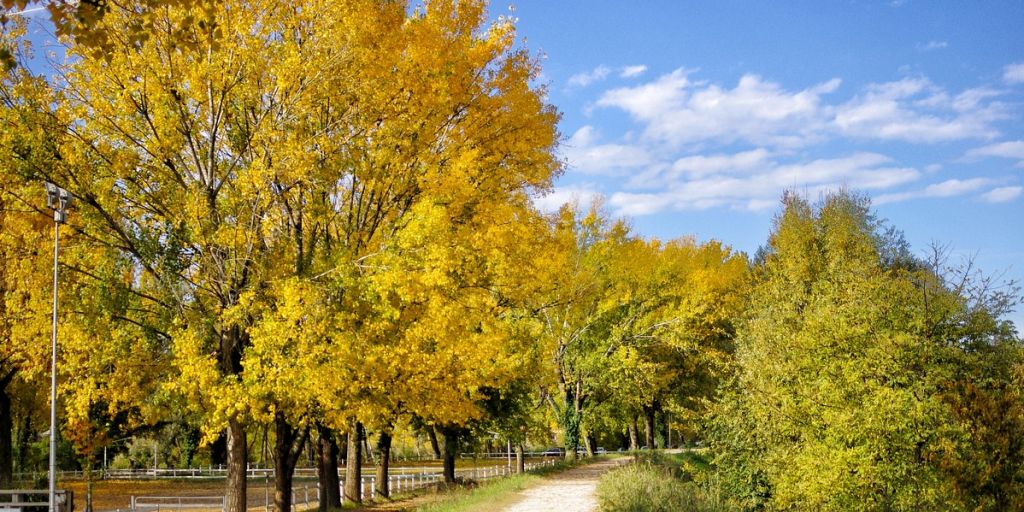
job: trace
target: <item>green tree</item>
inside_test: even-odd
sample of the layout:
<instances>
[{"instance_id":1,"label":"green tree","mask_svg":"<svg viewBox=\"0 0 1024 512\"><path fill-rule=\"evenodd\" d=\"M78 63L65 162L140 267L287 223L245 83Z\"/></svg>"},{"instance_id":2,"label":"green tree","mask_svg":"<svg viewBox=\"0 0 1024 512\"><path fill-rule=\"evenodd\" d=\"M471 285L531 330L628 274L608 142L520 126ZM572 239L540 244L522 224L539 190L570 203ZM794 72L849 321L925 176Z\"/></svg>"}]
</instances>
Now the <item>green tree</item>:
<instances>
[{"instance_id":1,"label":"green tree","mask_svg":"<svg viewBox=\"0 0 1024 512\"><path fill-rule=\"evenodd\" d=\"M969 398L954 389L981 378L995 380L990 389L1008 386L1013 359L1007 353L1020 354L1020 342L982 306L973 313L987 321L963 322L969 301L960 291L937 282L935 269L906 258L894 258L893 240L871 214L866 199L843 193L830 196L815 208L799 197L788 195L757 272L750 307L738 331L735 377L725 387L710 426L720 476L737 499L747 507L766 506L771 509L860 510L961 510L996 501L981 500L955 483L972 479L950 468L948 458L964 457L976 464L986 438L976 424L988 423L988 417L966 419L950 402ZM1009 486L1020 460L1018 449L1010 458L992 462L980 480ZM998 353L1004 370L991 374L974 353ZM999 428L1012 429L1016 423L999 419ZM998 502L1002 507L1013 502L1007 494Z\"/></svg>"}]
</instances>

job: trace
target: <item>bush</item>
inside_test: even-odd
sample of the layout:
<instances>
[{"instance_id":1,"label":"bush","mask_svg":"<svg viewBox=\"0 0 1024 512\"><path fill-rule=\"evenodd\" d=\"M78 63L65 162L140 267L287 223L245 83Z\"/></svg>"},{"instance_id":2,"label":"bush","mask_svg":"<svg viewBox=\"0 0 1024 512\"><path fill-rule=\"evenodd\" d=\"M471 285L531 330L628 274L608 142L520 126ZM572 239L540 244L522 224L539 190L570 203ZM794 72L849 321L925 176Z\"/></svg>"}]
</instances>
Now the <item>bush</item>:
<instances>
[{"instance_id":1,"label":"bush","mask_svg":"<svg viewBox=\"0 0 1024 512\"><path fill-rule=\"evenodd\" d=\"M126 454L119 453L115 455L109 465L109 469L114 470L124 470L131 469L131 462L129 458Z\"/></svg>"},{"instance_id":2,"label":"bush","mask_svg":"<svg viewBox=\"0 0 1024 512\"><path fill-rule=\"evenodd\" d=\"M597 495L601 511L632 512L669 512L706 511L710 512L729 509L715 499L711 499L708 493L697 484L691 481L690 475L666 459L659 456L645 456L638 462L609 472L603 476L598 485Z\"/></svg>"}]
</instances>

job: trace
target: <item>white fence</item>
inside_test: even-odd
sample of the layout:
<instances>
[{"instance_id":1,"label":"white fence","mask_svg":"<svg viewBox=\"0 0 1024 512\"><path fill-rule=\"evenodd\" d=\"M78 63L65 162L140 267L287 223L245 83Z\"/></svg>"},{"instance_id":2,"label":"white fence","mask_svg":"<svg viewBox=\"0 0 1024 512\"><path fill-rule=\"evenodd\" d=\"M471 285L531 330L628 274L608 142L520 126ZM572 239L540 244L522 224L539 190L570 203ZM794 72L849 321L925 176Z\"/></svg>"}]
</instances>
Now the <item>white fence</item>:
<instances>
[{"instance_id":1,"label":"white fence","mask_svg":"<svg viewBox=\"0 0 1024 512\"><path fill-rule=\"evenodd\" d=\"M205 510L225 510L226 506L225 496L131 496L130 508L131 512L157 512L173 510L186 510L190 509Z\"/></svg>"},{"instance_id":2,"label":"white fence","mask_svg":"<svg viewBox=\"0 0 1024 512\"><path fill-rule=\"evenodd\" d=\"M222 465L180 469L121 469L93 470L92 479L113 479L122 480L145 479L204 479L227 478L227 468ZM390 472L397 475L408 475L433 472L440 472L440 468L432 467L426 472L424 466L392 466ZM247 467L247 478L273 478L275 473L274 469L255 466ZM59 471L57 475L58 481L69 480L81 480L86 478L85 471ZM303 467L294 469L294 478L317 478L316 468ZM530 452L525 455L530 458L561 459L561 455L556 455L551 452ZM15 473L15 480L28 481L43 477L46 473ZM479 454L475 458L486 459L508 459L508 455L504 453L496 454ZM461 454L462 459L472 458L472 454ZM515 461L514 455L510 460Z\"/></svg>"},{"instance_id":3,"label":"white fence","mask_svg":"<svg viewBox=\"0 0 1024 512\"><path fill-rule=\"evenodd\" d=\"M391 494L408 492L418 489L433 486L443 481L443 473L439 471L422 471L418 473L406 474L389 474L389 487ZM508 476L514 473L514 469L509 466L504 465L484 467L456 469L456 477L481 481ZM376 475L362 476L362 498L372 500L377 498L377 482ZM556 460L551 459L542 461L524 464L527 471L556 464ZM340 482L341 494L344 497L344 477Z\"/></svg>"},{"instance_id":4,"label":"white fence","mask_svg":"<svg viewBox=\"0 0 1024 512\"><path fill-rule=\"evenodd\" d=\"M228 470L223 466L209 466L207 467L176 469L98 469L92 471L92 478L97 479L119 479L123 480L142 479L169 479L212 478L225 478ZM86 478L86 471L57 471L57 480L80 480ZM247 478L257 478L274 475L273 468L249 467L247 471ZM15 480L28 481L44 477L46 473L14 473ZM315 468L312 473L315 477Z\"/></svg>"},{"instance_id":5,"label":"white fence","mask_svg":"<svg viewBox=\"0 0 1024 512\"><path fill-rule=\"evenodd\" d=\"M49 509L49 490L23 490L0 490L0 509L22 511L25 509ZM71 512L74 508L73 493L67 490L56 490L55 497L58 512Z\"/></svg>"},{"instance_id":6,"label":"white fence","mask_svg":"<svg viewBox=\"0 0 1024 512\"><path fill-rule=\"evenodd\" d=\"M132 496L130 511L135 512L164 512L194 510L224 510L224 496L205 497L185 496L178 497ZM442 471L431 468L428 472L419 467L419 472L390 473L388 479L389 489L392 494L405 493L435 485L443 481ZM514 472L514 468L502 466L456 469L456 477L481 481L508 476ZM319 498L319 485L302 485L293 487L292 494L292 505L296 508L300 505L308 508L318 504ZM361 497L365 500L375 500L378 496L378 482L375 474L361 477ZM266 476L264 486L264 506L268 511L273 508L272 497L272 482ZM555 464L554 459L525 464L528 471ZM339 477L339 491L344 503L344 474ZM251 500L249 506L254 506Z\"/></svg>"}]
</instances>

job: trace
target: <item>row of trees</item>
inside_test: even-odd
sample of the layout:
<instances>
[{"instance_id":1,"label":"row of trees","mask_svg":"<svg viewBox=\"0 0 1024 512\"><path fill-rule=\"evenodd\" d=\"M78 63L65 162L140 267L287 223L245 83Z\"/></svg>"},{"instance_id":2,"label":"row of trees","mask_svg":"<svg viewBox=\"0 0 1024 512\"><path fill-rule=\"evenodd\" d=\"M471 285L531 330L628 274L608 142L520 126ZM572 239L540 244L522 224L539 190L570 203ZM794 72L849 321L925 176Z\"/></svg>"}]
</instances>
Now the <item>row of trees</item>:
<instances>
[{"instance_id":1,"label":"row of trees","mask_svg":"<svg viewBox=\"0 0 1024 512\"><path fill-rule=\"evenodd\" d=\"M63 432L90 468L105 445L149 424L184 423L200 430L202 444L224 443L228 471L228 509L245 510L249 441L255 428L271 431L277 510L289 510L292 475L303 447L316 438L324 492L337 489L338 453L347 452L346 496L358 501L362 439L374 432L385 478L393 429L408 425L441 438L445 477L452 481L459 443L475 432L495 430L522 447L529 435L549 436L552 416L561 425L570 458L584 438L592 451L598 434L645 418L647 445L654 445L655 413L695 411L694 397L711 391L713 375L728 351L729 319L738 311L746 261L717 244L644 241L599 213L567 207L557 216L542 216L530 203L561 170L555 154L557 114L534 83L538 63L517 43L509 20L488 23L484 1L438 1L420 9L378 0L281 2L269 1L112 6L89 22L103 39L68 40L64 61L37 76L25 64L32 52L16 19L5 24L4 45L14 58L0 86L2 238L2 388L0 436L0 482L12 481L11 433L40 429L48 367L50 222L39 198L46 180L73 192L77 203L62 234L60 402ZM29 424L12 430L12 417ZM337 506L333 492L320 501Z\"/></svg>"},{"instance_id":2,"label":"row of trees","mask_svg":"<svg viewBox=\"0 0 1024 512\"><path fill-rule=\"evenodd\" d=\"M866 200L842 192L815 205L788 195L767 246L752 261L715 242L644 240L594 207L567 206L554 215L542 215L530 203L558 175L556 113L537 84L538 62L518 44L510 20L488 21L484 1L438 0L416 10L400 1L207 2L146 0L87 12L76 29L59 10L68 55L42 76L29 72L30 49L17 19L4 24L5 65L0 98L0 483L12 481L13 448L41 429L49 365L51 220L41 201L44 180L71 190L78 201L62 234L60 428L87 468L120 437L175 426L189 457L198 443L224 453L229 509L245 510L245 467L257 432L270 440L278 511L290 508L291 476L305 446L316 445L323 508L337 504L339 458L344 456L348 499L358 500L362 450L369 434L379 450L378 481L384 484L394 433L412 429L433 441L450 481L462 443L494 431L518 447L560 436L569 458L599 446L666 446L673 433L707 439L717 457L713 477L742 508L1009 509L1021 507L1024 419L1022 345L1012 325L999 320L1020 298L967 268L956 271L913 256L897 234L871 216Z\"/></svg>"},{"instance_id":3,"label":"row of trees","mask_svg":"<svg viewBox=\"0 0 1024 512\"><path fill-rule=\"evenodd\" d=\"M348 432L353 453L365 425L382 432L409 415L443 429L477 417L483 389L500 388L527 366L524 329L515 319L532 282L524 280L543 232L528 195L548 186L559 165L553 156L556 114L528 82L538 73L535 61L514 44L514 32L507 21L487 26L482 2L435 2L426 10L410 13L401 2L265 2L160 7L136 41L136 13L130 8L110 9L96 24L114 44L101 53L91 46L69 45L67 59L47 77L31 76L23 65L7 72L4 89L5 234L35 237L32 244L12 240L11 249L30 251L29 258L7 258L26 267L7 273L10 367L27 383L42 371L39 341L43 332L45 219L36 214L40 183L50 180L74 193L78 205L67 226L63 264L62 389L65 432L85 454L92 454L116 419L128 429L183 410L211 442L226 432L229 509L244 511L248 432L255 423L273 425L277 508L287 511L298 450L313 429L328 443L335 431ZM358 499L359 464L349 464L349 495Z\"/></svg>"}]
</instances>

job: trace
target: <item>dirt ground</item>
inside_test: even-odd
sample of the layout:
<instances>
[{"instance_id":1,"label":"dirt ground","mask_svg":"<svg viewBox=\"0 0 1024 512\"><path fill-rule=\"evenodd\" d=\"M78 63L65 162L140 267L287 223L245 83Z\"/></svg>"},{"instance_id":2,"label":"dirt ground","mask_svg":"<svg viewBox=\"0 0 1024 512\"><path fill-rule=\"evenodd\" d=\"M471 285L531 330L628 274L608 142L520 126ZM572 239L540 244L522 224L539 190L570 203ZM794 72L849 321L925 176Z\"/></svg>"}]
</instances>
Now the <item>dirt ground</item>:
<instances>
[{"instance_id":1,"label":"dirt ground","mask_svg":"<svg viewBox=\"0 0 1024 512\"><path fill-rule=\"evenodd\" d=\"M102 480L93 482L93 510L98 512L129 510L132 496L196 497L197 496L220 497L224 495L224 481L219 479L183 479L181 480ZM273 500L273 480L250 479L247 494L247 501L250 509L262 509ZM86 499L86 483L82 481L69 481L60 486L74 491L75 507L79 512L85 509ZM317 498L316 481L296 481L294 486L297 500L303 502L307 492L309 500L315 502Z\"/></svg>"},{"instance_id":2,"label":"dirt ground","mask_svg":"<svg viewBox=\"0 0 1024 512\"><path fill-rule=\"evenodd\" d=\"M224 479L205 479L113 480L94 480L92 494L93 508L95 512L129 511L132 496L191 497L220 497L224 495ZM273 507L273 478L250 478L248 482L247 500L250 511L257 512ZM317 483L315 478L301 478L297 476L293 485L298 511L317 505ZM59 481L59 487L73 490L76 511L85 510L87 492L85 481ZM460 459L456 465L459 471L475 468L505 466L505 460L489 459ZM400 502L379 502L368 510L406 510L410 502L404 500ZM420 498L414 498L412 503L430 499L433 491L425 489L415 492ZM363 468L363 475L373 475L375 470L374 466L367 466ZM416 464L417 469L434 466L435 464ZM414 465L401 462L401 467L408 468ZM399 474L402 470L395 468L394 474ZM534 462L542 459L529 459ZM189 512L201 512L193 509Z\"/></svg>"},{"instance_id":3,"label":"dirt ground","mask_svg":"<svg viewBox=\"0 0 1024 512\"><path fill-rule=\"evenodd\" d=\"M627 462L627 459L613 459L583 466L553 475L544 484L524 490L520 494L521 498L519 502L505 509L504 512L591 512L597 509L598 504L595 494L598 481L604 473Z\"/></svg>"}]
</instances>

